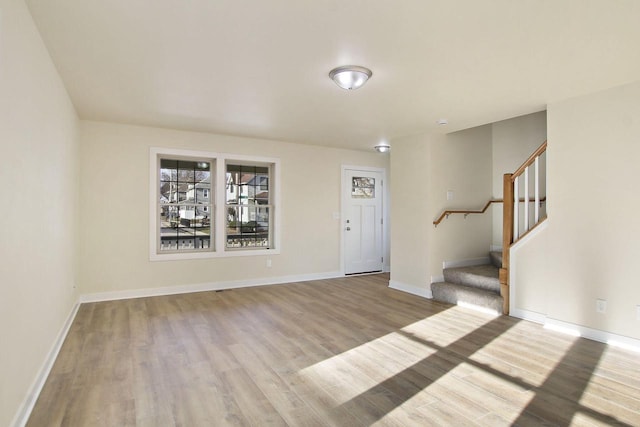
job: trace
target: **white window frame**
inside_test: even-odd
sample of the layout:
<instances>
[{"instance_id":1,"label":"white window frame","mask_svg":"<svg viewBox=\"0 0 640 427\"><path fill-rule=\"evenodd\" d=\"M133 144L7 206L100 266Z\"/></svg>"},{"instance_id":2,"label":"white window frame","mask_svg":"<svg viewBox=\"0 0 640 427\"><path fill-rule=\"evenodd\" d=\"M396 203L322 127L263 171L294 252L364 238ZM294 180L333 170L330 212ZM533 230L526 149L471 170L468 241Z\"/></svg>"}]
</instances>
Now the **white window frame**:
<instances>
[{"instance_id":1,"label":"white window frame","mask_svg":"<svg viewBox=\"0 0 640 427\"><path fill-rule=\"evenodd\" d=\"M150 147L149 158L149 253L150 261L163 261L205 259L227 257L276 255L280 253L281 248L280 193L280 159L254 156L237 155L233 154L157 147ZM160 252L158 248L159 226L158 200L159 188L160 158L173 158L195 158L206 159L211 162L211 191L214 197L212 201L213 216L211 251L202 252L166 253ZM273 194L271 202L272 206L270 213L271 219L271 236L272 240L270 248L262 248L258 247L245 249L230 248L226 250L226 220L225 216L226 194L226 163L236 164L245 163L271 164L271 175L270 190Z\"/></svg>"}]
</instances>

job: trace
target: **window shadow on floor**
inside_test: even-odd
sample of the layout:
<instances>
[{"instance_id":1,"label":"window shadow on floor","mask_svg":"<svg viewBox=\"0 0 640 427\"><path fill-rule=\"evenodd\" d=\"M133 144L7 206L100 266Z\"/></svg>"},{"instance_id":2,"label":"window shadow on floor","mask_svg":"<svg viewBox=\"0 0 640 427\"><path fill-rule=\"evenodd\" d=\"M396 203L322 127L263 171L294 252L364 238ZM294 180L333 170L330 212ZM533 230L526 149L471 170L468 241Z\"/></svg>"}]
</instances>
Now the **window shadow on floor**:
<instances>
[{"instance_id":1,"label":"window shadow on floor","mask_svg":"<svg viewBox=\"0 0 640 427\"><path fill-rule=\"evenodd\" d=\"M516 325L520 321L502 316L490 321L446 346L442 346L428 340L403 331L397 332L402 335L421 344L435 352L409 367L342 404L345 409L357 407L368 408L369 419L363 421L374 423L418 394L431 386L458 367L464 364L510 383L524 391L531 392L535 395L518 414L512 425L547 425L562 426L571 424L575 417L580 414L590 420L608 425L630 426L612 416L580 403L581 398L585 392L605 350L606 345L581 338L576 339L549 374L541 385L534 384L530 379L517 377L477 361L471 357L476 353ZM448 402L443 399L443 405L455 405L459 402ZM512 349L517 354L519 349Z\"/></svg>"},{"instance_id":2,"label":"window shadow on floor","mask_svg":"<svg viewBox=\"0 0 640 427\"><path fill-rule=\"evenodd\" d=\"M353 406L360 407L371 407L371 401L375 401L377 410L367 422L374 422L381 419L387 414L436 382L441 378L461 364L466 359L514 326L517 322L505 321L505 318L498 317L458 339L445 347L437 346L422 340L429 347L437 348L436 352L346 402L342 406L348 408ZM377 397L386 396L384 400Z\"/></svg>"},{"instance_id":3,"label":"window shadow on floor","mask_svg":"<svg viewBox=\"0 0 640 427\"><path fill-rule=\"evenodd\" d=\"M580 414L585 416L591 421L596 421L606 425L631 426L609 415L602 413L581 403L580 402L591 380L606 349L606 345L578 337L546 379L542 385L534 389L536 395L523 410L518 418L514 421L514 425L519 425L523 423L526 414L533 414L542 418L552 420L555 425L565 426L570 425L576 416Z\"/></svg>"}]
</instances>

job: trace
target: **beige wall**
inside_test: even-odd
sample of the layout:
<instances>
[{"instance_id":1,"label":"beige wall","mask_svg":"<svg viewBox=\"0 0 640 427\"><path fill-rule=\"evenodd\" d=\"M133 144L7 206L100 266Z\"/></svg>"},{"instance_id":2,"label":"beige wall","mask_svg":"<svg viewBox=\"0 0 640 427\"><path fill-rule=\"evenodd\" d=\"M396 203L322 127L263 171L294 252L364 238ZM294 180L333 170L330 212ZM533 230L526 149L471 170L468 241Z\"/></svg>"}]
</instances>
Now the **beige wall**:
<instances>
[{"instance_id":1,"label":"beige wall","mask_svg":"<svg viewBox=\"0 0 640 427\"><path fill-rule=\"evenodd\" d=\"M428 236L432 221L428 216L431 204L426 192L430 185L428 167L430 156L430 144L437 140L445 138L441 136L420 136L411 137L392 141L391 164L391 232L390 244L392 256L390 282L405 286L413 286L428 291L429 275L428 263L429 259Z\"/></svg>"},{"instance_id":2,"label":"beige wall","mask_svg":"<svg viewBox=\"0 0 640 427\"><path fill-rule=\"evenodd\" d=\"M422 135L393 141L393 150L391 156L392 199L391 238L391 251L393 255L391 269L391 281L400 286L406 285L428 290L432 277L437 278L442 275L442 261L459 260L487 256L491 240L491 219L489 215L470 215L466 219L461 215L452 215L435 228L432 223L443 210L451 208L479 209L491 196L491 126L484 126L447 135ZM447 200L447 191L453 191L453 200Z\"/></svg>"},{"instance_id":3,"label":"beige wall","mask_svg":"<svg viewBox=\"0 0 640 427\"><path fill-rule=\"evenodd\" d=\"M633 338L640 339L640 323L636 317L636 306L640 304L637 265L640 248L640 223L636 217L640 207L638 184L638 162L640 158L640 82L548 105L548 179L549 217L547 227L532 239L531 247L536 253L535 258L527 257L529 246L515 256L514 263L518 275L516 293L524 295L539 295L534 298L518 298L516 302L520 309L542 312L552 319L568 322ZM608 301L606 314L595 313L596 301L599 297Z\"/></svg>"},{"instance_id":4,"label":"beige wall","mask_svg":"<svg viewBox=\"0 0 640 427\"><path fill-rule=\"evenodd\" d=\"M490 124L446 135L445 139L432 145L431 150L430 168L431 177L429 191L433 206L428 216L430 223L446 209L481 209L491 197L492 132ZM430 251L432 255L429 263L431 276L442 276L442 262L453 261L488 256L491 240L491 219L490 212L481 215L475 214L466 216L455 214L446 219L436 228L431 225ZM447 190L453 191L453 200L447 200Z\"/></svg>"},{"instance_id":5,"label":"beige wall","mask_svg":"<svg viewBox=\"0 0 640 427\"><path fill-rule=\"evenodd\" d=\"M503 174L512 173L547 139L547 122L546 111L539 112L498 122L492 124L492 138L493 198L503 198ZM492 236L492 245L502 247L502 204L494 204L492 208L493 231Z\"/></svg>"},{"instance_id":6,"label":"beige wall","mask_svg":"<svg viewBox=\"0 0 640 427\"><path fill-rule=\"evenodd\" d=\"M340 244L341 220L333 218L333 212L340 212L341 182L341 165L349 165L388 168L388 155L327 148L281 142L151 128L92 122L81 122L81 212L79 281L84 294L253 279L339 272L340 268ZM281 254L268 256L272 259L272 268L266 268L266 256L257 256L154 262L149 261L149 147L161 147L200 150L279 158L281 162Z\"/></svg>"},{"instance_id":7,"label":"beige wall","mask_svg":"<svg viewBox=\"0 0 640 427\"><path fill-rule=\"evenodd\" d=\"M0 198L2 202L2 224L0 228L0 364L0 425L9 425L18 414L27 394L73 307L76 297L74 288L77 180L77 161L76 114L23 1L0 0L0 160Z\"/></svg>"}]
</instances>

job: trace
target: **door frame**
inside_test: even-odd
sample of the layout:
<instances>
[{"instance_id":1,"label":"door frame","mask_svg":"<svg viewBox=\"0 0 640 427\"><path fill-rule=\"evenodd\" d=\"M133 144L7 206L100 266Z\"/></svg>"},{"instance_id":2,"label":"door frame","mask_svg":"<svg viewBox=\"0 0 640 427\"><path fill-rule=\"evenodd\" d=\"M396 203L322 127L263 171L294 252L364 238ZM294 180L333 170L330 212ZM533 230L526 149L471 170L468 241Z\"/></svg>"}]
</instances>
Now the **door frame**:
<instances>
[{"instance_id":1,"label":"door frame","mask_svg":"<svg viewBox=\"0 0 640 427\"><path fill-rule=\"evenodd\" d=\"M341 185L340 212L339 222L340 230L340 275L345 276L345 259L346 255L345 240L345 225L344 221L347 215L346 210L348 197L351 193L346 191L346 183L345 176L347 170L370 172L379 172L382 176L382 192L381 196L383 225L382 226L382 238L383 272L389 272L390 268L389 232L390 226L388 211L389 188L388 179L386 168L365 166L347 165L341 165L341 176L340 181Z\"/></svg>"}]
</instances>

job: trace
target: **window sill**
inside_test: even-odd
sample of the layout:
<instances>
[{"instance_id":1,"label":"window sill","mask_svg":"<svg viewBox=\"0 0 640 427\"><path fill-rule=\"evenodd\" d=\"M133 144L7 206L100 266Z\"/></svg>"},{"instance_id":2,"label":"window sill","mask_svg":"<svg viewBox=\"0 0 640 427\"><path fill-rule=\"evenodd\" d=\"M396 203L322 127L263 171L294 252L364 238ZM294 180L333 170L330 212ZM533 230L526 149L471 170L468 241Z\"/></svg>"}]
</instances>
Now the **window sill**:
<instances>
[{"instance_id":1,"label":"window sill","mask_svg":"<svg viewBox=\"0 0 640 427\"><path fill-rule=\"evenodd\" d=\"M189 260L236 257L256 256L275 255L281 254L278 249L255 249L245 250L239 249L241 250L234 250L210 252L168 253L161 254L155 253L150 253L150 261L154 262L159 261L170 261Z\"/></svg>"}]
</instances>

